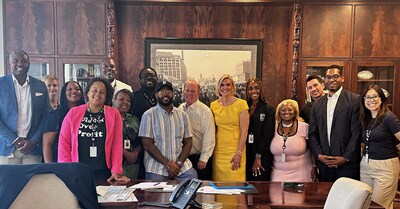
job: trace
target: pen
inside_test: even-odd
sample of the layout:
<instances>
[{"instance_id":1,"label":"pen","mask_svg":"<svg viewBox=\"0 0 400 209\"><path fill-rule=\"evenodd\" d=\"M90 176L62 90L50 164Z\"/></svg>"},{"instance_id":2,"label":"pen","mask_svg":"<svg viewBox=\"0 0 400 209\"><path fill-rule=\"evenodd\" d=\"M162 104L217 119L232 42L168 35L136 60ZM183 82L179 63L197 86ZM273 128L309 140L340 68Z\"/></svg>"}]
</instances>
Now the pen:
<instances>
[{"instance_id":1,"label":"pen","mask_svg":"<svg viewBox=\"0 0 400 209\"><path fill-rule=\"evenodd\" d=\"M158 182L153 185L154 186L159 185L161 182Z\"/></svg>"}]
</instances>

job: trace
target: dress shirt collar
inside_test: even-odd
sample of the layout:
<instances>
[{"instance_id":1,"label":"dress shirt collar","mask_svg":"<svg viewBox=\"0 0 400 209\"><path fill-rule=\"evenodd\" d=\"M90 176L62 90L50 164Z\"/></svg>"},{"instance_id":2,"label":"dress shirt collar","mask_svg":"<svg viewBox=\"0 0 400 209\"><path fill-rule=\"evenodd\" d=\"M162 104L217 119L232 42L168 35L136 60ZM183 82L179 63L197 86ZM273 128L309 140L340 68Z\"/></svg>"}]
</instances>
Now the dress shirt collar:
<instances>
[{"instance_id":1,"label":"dress shirt collar","mask_svg":"<svg viewBox=\"0 0 400 209\"><path fill-rule=\"evenodd\" d=\"M198 99L194 102L189 106L188 107L186 101L183 106L184 111L186 111L190 108L194 108L199 101Z\"/></svg>"},{"instance_id":2,"label":"dress shirt collar","mask_svg":"<svg viewBox=\"0 0 400 209\"><path fill-rule=\"evenodd\" d=\"M174 110L174 107L172 107L172 109L170 113L168 112L159 105L159 103L157 103L156 108L156 109L162 113L163 114L164 114L168 115L173 114Z\"/></svg>"},{"instance_id":3,"label":"dress shirt collar","mask_svg":"<svg viewBox=\"0 0 400 209\"><path fill-rule=\"evenodd\" d=\"M11 76L12 74L13 83L15 84L19 84L17 79L16 78L12 73ZM23 85L20 86L24 86L29 83L30 79L29 81L29 77L27 74L26 81Z\"/></svg>"},{"instance_id":4,"label":"dress shirt collar","mask_svg":"<svg viewBox=\"0 0 400 209\"><path fill-rule=\"evenodd\" d=\"M343 87L340 87L338 91L336 91L331 97L329 93L327 94L327 98L333 97L336 96L334 97L339 97L343 89Z\"/></svg>"}]
</instances>

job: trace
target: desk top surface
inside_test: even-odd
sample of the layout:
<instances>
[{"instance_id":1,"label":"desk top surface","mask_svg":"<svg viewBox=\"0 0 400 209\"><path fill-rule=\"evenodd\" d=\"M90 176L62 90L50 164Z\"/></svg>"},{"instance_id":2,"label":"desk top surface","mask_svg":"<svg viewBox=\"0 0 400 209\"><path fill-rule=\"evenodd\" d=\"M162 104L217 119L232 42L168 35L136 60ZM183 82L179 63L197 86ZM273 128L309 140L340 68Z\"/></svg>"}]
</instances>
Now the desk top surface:
<instances>
[{"instance_id":1,"label":"desk top surface","mask_svg":"<svg viewBox=\"0 0 400 209\"><path fill-rule=\"evenodd\" d=\"M207 202L220 202L223 204L223 208L303 208L323 208L326 198L333 183L327 182L322 182L304 183L304 188L301 190L294 190L288 191L283 189L281 182L250 182L249 183L254 185L259 193L249 193L238 195L226 195L204 194L197 194L196 201L200 203ZM168 203L171 193L136 190L134 193L139 202L153 202ZM137 208L137 203L101 203L99 208ZM383 208L372 201L370 208ZM129 186L143 181L133 181L128 184ZM209 182L203 181L202 186L209 185ZM110 185L106 183L99 183L99 185ZM143 208L151 208L149 207L140 207ZM171 182L172 184L176 182Z\"/></svg>"}]
</instances>

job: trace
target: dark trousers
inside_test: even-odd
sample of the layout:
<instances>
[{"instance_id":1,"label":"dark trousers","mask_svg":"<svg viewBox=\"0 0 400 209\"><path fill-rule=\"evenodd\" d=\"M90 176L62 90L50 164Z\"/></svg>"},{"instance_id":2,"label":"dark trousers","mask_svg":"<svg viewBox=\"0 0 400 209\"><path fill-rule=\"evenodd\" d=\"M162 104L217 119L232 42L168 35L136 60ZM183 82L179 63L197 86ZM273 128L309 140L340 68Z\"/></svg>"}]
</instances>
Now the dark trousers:
<instances>
[{"instance_id":1,"label":"dark trousers","mask_svg":"<svg viewBox=\"0 0 400 209\"><path fill-rule=\"evenodd\" d=\"M346 177L358 180L360 179L360 169L358 168L348 167L344 165L338 168L330 168L326 166L326 165L319 161L317 161L317 165L319 170L319 181L322 182L333 182L337 180L338 178L342 177Z\"/></svg>"},{"instance_id":2,"label":"dark trousers","mask_svg":"<svg viewBox=\"0 0 400 209\"><path fill-rule=\"evenodd\" d=\"M212 174L212 161L210 157L207 163L205 168L201 170L197 168L197 165L199 161L200 155L201 154L194 154L192 155L191 155L187 158L192 162L193 168L197 171L198 177L199 179L204 180L211 180Z\"/></svg>"}]
</instances>

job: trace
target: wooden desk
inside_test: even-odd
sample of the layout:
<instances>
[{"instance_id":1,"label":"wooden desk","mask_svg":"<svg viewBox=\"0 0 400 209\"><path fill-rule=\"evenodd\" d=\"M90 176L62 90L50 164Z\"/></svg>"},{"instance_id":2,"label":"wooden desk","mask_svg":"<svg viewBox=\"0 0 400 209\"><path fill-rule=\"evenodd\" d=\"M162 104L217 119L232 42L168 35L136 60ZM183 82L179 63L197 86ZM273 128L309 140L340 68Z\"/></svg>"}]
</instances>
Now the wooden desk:
<instances>
[{"instance_id":1,"label":"wooden desk","mask_svg":"<svg viewBox=\"0 0 400 209\"><path fill-rule=\"evenodd\" d=\"M275 209L286 208L323 208L326 198L333 183L322 182L306 183L302 192L290 192L282 190L282 184L278 182L248 182L255 186L259 193L253 194L229 195L221 195L197 194L196 201L200 203L205 202L210 202L214 201L223 203L223 208L238 208L242 209L253 208L259 208L266 209L270 208ZM168 203L171 193L154 192L148 191L136 190L134 193L139 202L153 202ZM108 209L115 208L137 208L137 203L100 203L100 208ZM370 208L384 208L373 202L372 201ZM139 181L132 181L128 186L138 183ZM203 185L208 185L208 182L203 182ZM143 208L151 208L149 207L140 207ZM106 183L100 185L107 185Z\"/></svg>"}]
</instances>

